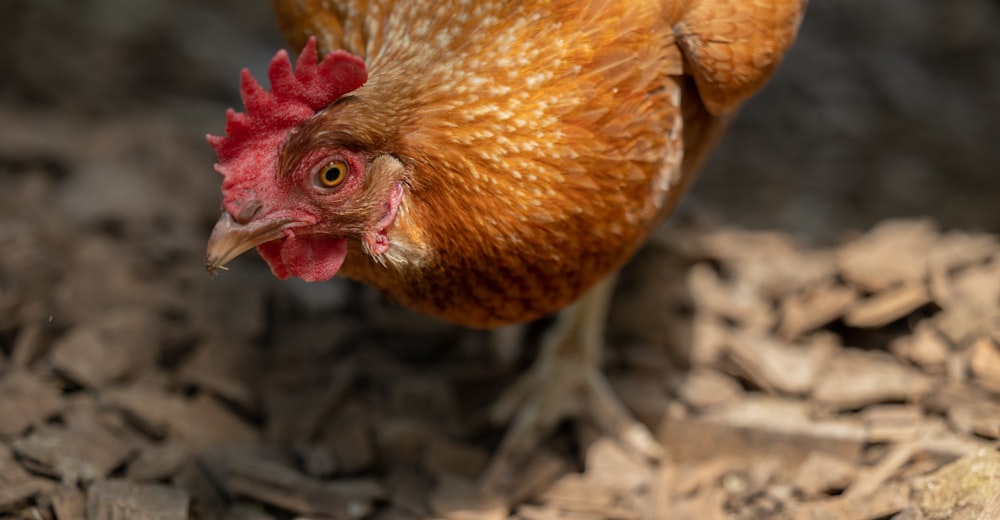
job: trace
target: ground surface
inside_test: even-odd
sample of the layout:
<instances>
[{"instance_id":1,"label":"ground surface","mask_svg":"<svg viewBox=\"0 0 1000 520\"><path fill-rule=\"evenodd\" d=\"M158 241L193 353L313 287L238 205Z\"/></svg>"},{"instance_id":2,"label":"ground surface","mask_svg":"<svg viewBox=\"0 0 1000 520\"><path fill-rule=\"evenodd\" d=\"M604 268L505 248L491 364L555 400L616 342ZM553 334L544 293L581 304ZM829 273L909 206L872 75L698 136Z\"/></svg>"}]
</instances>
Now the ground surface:
<instances>
[{"instance_id":1,"label":"ground surface","mask_svg":"<svg viewBox=\"0 0 1000 520\"><path fill-rule=\"evenodd\" d=\"M513 490L497 500L479 497L474 482L503 431L482 421L482 409L526 366L543 325L500 337L448 326L386 304L377 294L344 281L318 286L276 282L252 254L213 280L201 267L205 238L218 213L218 178L202 134L221 129L222 109L233 101L239 66L261 69L279 42L264 4L94 0L86 3L11 2L0 11L0 260L0 518L485 518L898 518L1000 518L1000 458L994 448L1000 432L1000 249L988 232L1000 232L995 136L1000 112L1000 11L994 1L815 1L800 44L774 82L744 113L677 219L625 270L612 311L607 368L617 391L668 447L672 460L658 467L633 462L583 424L566 425L522 471ZM933 220L888 220L900 216L928 216Z\"/></svg>"}]
</instances>

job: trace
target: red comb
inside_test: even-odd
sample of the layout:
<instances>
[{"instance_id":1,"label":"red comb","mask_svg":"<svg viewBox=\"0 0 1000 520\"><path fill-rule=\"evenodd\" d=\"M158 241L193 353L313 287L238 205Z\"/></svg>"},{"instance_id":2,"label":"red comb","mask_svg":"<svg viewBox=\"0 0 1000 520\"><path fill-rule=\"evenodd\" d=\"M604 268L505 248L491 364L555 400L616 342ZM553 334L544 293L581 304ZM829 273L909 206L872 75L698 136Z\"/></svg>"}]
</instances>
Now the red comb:
<instances>
[{"instance_id":1,"label":"red comb","mask_svg":"<svg viewBox=\"0 0 1000 520\"><path fill-rule=\"evenodd\" d=\"M367 79L366 66L360 58L340 50L329 53L321 61L317 61L316 40L311 36L296 63L294 73L286 50L280 50L271 61L268 72L272 91L265 91L245 68L241 75L241 92L246 113L227 110L226 136L207 136L208 142L215 150L220 163L216 169L227 176L231 173L244 170L241 166L250 167L255 161L239 159L245 150L254 150L244 155L259 157L261 144L274 144L277 132L283 138L284 134L339 98L363 85Z\"/></svg>"}]
</instances>

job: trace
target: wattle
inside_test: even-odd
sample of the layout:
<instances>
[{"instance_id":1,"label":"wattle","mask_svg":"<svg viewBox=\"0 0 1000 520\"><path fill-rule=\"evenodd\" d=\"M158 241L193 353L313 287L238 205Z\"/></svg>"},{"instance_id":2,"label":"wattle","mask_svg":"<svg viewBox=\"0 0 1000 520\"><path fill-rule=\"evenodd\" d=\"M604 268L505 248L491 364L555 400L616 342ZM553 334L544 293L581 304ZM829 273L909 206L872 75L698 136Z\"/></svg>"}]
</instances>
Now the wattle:
<instances>
[{"instance_id":1,"label":"wattle","mask_svg":"<svg viewBox=\"0 0 1000 520\"><path fill-rule=\"evenodd\" d=\"M308 282L326 281L336 275L345 260L347 252L346 239L342 238L317 235L310 235L299 237L288 231L285 238L261 244L257 248L260 255L268 264L274 276L281 280L294 276Z\"/></svg>"}]
</instances>

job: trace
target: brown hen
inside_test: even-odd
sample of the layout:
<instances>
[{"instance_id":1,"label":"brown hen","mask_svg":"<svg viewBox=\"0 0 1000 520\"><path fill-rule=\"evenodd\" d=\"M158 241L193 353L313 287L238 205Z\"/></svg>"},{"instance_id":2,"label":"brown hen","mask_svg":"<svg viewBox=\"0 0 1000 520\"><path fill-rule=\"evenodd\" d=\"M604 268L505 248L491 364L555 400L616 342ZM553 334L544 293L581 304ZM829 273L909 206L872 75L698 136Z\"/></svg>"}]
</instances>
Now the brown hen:
<instances>
[{"instance_id":1,"label":"brown hen","mask_svg":"<svg viewBox=\"0 0 1000 520\"><path fill-rule=\"evenodd\" d=\"M501 421L514 418L490 475L504 475L507 464L528 452L561 417L586 413L638 454L658 458L660 449L647 429L634 421L614 396L599 368L604 316L615 273L671 211L734 110L765 83L794 39L807 0L435 0L407 0L274 0L280 26L294 48L306 47L294 71L283 52L272 61L270 94L244 73L245 114L230 113L226 136L209 138L219 154L225 210L209 241L207 263L214 270L255 245L276 276L321 281L340 273L378 288L405 306L466 326L493 327L532 320L564 308L533 369L498 402L492 417ZM327 56L317 64L314 42Z\"/></svg>"}]
</instances>

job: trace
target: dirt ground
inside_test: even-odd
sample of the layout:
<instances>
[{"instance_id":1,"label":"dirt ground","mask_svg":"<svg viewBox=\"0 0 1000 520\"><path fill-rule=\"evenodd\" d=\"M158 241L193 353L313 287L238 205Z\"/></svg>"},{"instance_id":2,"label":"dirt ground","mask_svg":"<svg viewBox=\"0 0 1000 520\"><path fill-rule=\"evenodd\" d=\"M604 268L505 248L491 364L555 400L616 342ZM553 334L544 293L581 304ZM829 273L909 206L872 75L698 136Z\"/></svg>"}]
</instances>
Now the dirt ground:
<instances>
[{"instance_id":1,"label":"dirt ground","mask_svg":"<svg viewBox=\"0 0 1000 520\"><path fill-rule=\"evenodd\" d=\"M0 519L522 519L1000 519L1000 261L999 148L991 144L1000 127L1000 7L992 0L826 0L813 2L799 43L770 87L748 105L680 211L623 272L611 311L606 367L615 389L632 411L655 432L671 456L662 465L633 461L586 423L565 423L520 472L503 497L482 497L475 482L504 431L484 421L484 409L531 361L545 322L496 334L453 327L388 304L376 292L343 280L318 285L274 280L254 254L212 279L203 270L204 242L218 214L219 180L204 133L221 131L224 110L235 103L239 67L261 72L280 42L266 3L91 0L74 3L17 0L0 6L0 469Z\"/></svg>"}]
</instances>

